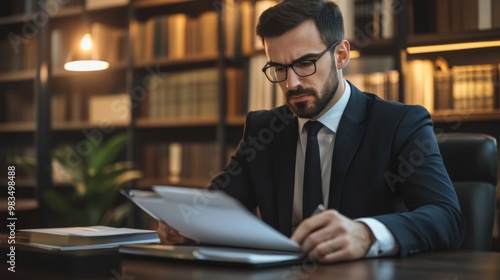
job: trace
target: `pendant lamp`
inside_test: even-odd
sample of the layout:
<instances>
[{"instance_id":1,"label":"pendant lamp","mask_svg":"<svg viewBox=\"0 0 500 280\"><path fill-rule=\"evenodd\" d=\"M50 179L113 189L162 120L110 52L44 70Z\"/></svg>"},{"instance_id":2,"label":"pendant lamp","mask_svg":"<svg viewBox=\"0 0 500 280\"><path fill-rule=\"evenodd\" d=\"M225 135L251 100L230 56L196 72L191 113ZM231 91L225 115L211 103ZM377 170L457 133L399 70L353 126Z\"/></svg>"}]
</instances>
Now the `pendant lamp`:
<instances>
[{"instance_id":1,"label":"pendant lamp","mask_svg":"<svg viewBox=\"0 0 500 280\"><path fill-rule=\"evenodd\" d=\"M99 49L97 45L93 42L88 19L87 17L85 1L82 1L83 9L83 13L85 29L90 32L84 34L79 44L75 44L70 50L64 66L64 69L68 71L96 71L103 70L109 68L109 63L103 59L100 55Z\"/></svg>"}]
</instances>

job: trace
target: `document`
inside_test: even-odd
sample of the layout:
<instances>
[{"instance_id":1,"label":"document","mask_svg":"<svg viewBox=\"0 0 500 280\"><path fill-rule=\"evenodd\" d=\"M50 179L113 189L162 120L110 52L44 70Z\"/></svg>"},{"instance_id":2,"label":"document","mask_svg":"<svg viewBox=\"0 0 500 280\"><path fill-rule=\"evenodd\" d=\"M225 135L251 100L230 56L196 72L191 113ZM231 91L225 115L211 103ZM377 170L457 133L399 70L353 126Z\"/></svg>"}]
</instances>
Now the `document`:
<instances>
[{"instance_id":1,"label":"document","mask_svg":"<svg viewBox=\"0 0 500 280\"><path fill-rule=\"evenodd\" d=\"M258 218L241 205L238 201L221 191L215 190L203 190L169 186L153 186L154 194L142 191L129 191L128 197L143 210L153 217L164 222L178 231L182 235L199 242L214 245L248 248L289 252L302 253L299 245Z\"/></svg>"}]
</instances>

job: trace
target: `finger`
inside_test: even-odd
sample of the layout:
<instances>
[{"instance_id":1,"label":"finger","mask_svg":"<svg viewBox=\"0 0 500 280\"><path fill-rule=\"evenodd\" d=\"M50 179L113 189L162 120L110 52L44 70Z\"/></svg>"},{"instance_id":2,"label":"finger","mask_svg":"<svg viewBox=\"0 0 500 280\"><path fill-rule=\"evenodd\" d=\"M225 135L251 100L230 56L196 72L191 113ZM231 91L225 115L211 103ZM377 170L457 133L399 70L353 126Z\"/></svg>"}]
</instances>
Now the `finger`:
<instances>
[{"instance_id":1,"label":"finger","mask_svg":"<svg viewBox=\"0 0 500 280\"><path fill-rule=\"evenodd\" d=\"M320 228L325 224L325 220L323 216L324 213L320 213L320 214L310 217L301 222L292 234L291 239L298 243L302 245L308 236L313 232Z\"/></svg>"},{"instance_id":2,"label":"finger","mask_svg":"<svg viewBox=\"0 0 500 280\"><path fill-rule=\"evenodd\" d=\"M331 263L340 261L348 259L346 257L347 253L345 240L342 238L332 238L318 244L309 254L310 257L315 259L323 263Z\"/></svg>"},{"instance_id":3,"label":"finger","mask_svg":"<svg viewBox=\"0 0 500 280\"><path fill-rule=\"evenodd\" d=\"M184 237L180 235L179 234L176 230L172 228L163 222L160 221L159 224L157 231L161 243L167 245L171 245L175 244L180 243L184 240Z\"/></svg>"},{"instance_id":4,"label":"finger","mask_svg":"<svg viewBox=\"0 0 500 280\"><path fill-rule=\"evenodd\" d=\"M171 245L170 241L168 240L168 236L167 232L164 227L159 226L157 230L157 233L160 240L160 243L168 245Z\"/></svg>"}]
</instances>

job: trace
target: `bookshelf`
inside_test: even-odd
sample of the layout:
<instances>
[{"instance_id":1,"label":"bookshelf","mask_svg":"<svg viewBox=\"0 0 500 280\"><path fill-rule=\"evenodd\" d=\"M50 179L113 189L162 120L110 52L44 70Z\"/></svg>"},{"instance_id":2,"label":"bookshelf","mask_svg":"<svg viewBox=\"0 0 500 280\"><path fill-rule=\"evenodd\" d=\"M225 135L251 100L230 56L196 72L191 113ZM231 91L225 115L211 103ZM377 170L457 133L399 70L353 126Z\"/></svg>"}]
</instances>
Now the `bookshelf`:
<instances>
[{"instance_id":1,"label":"bookshelf","mask_svg":"<svg viewBox=\"0 0 500 280\"><path fill-rule=\"evenodd\" d=\"M409 35L407 41L407 61L406 66L411 77L405 93L404 100L420 101L433 115L434 120L439 123L461 116L464 121L497 121L500 110L500 77L499 73L500 65L500 43L499 39L500 29L500 23L495 15L500 9L499 1L481 0L461 0L456 2L446 1L413 1L409 8ZM419 88L418 84L424 80L428 80L428 88L424 90ZM430 20L424 20L422 16L432 10L428 16ZM427 69L416 76L417 69ZM412 92L412 87L421 93Z\"/></svg>"},{"instance_id":2,"label":"bookshelf","mask_svg":"<svg viewBox=\"0 0 500 280\"><path fill-rule=\"evenodd\" d=\"M80 0L66 0L63 5L42 8L37 0L10 0L0 3L0 56L5 63L0 64L0 167L6 169L8 158L17 155L33 155L44 168L36 178L20 177L18 184L37 189L38 185L52 186L49 149L61 143L85 141L88 133L101 132L105 138L127 130L131 136L124 158L132 160L144 174L144 178L136 182L135 187L148 188L155 184L175 184L191 187L204 188L214 174L223 167L231 153L235 150L242 133L245 113L249 110L275 107L283 103L279 88L267 82L260 70L266 59L260 41L255 38L254 28L260 12L278 1L264 0L115 0L111 1L87 0L87 14L96 40L103 42L112 67L104 71L91 73L66 72L62 67L70 47L81 35L83 11ZM464 10L435 8L439 5L451 5L451 1L336 0L344 13L346 37L360 58L353 58L343 74L357 86L390 100L422 104L430 110L438 128L448 131L466 131L478 127L500 139L498 125L500 119L499 84L500 47L467 50L409 53L407 48L425 46L499 40L500 28L496 15L500 11L495 0L460 0L461 5L478 14L456 29L457 15L465 16ZM443 61L450 69L478 65L490 65L491 78L479 80L493 87L486 95L492 100L484 103L488 108L453 107L453 76L437 72ZM38 31L36 36L26 33L28 22L41 21L43 13L50 14L45 24L34 25ZM21 55L15 54L7 35L22 34L24 30L27 40L17 37ZM463 73L488 71L463 68ZM442 97L441 88L448 88L448 97ZM490 16L478 17L487 10L492 12ZM45 81L41 69L49 69ZM477 10L470 7L475 2ZM459 118L460 126L455 125Z\"/></svg>"}]
</instances>

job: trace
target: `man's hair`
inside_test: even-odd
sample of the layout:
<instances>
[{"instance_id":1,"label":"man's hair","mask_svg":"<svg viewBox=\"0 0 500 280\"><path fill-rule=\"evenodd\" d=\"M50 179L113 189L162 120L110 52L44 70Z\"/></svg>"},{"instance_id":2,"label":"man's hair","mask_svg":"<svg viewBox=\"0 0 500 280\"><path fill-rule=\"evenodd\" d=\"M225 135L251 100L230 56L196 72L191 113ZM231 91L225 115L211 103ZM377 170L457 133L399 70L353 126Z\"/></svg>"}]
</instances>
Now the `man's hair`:
<instances>
[{"instance_id":1,"label":"man's hair","mask_svg":"<svg viewBox=\"0 0 500 280\"><path fill-rule=\"evenodd\" d=\"M284 1L268 9L261 14L256 30L257 35L261 38L263 45L265 38L277 37L294 28L305 21L310 19L314 20L315 24L319 31L322 41L328 46L336 42L343 40L344 34L344 28L342 14L337 4L330 0L284 0Z\"/></svg>"}]
</instances>

